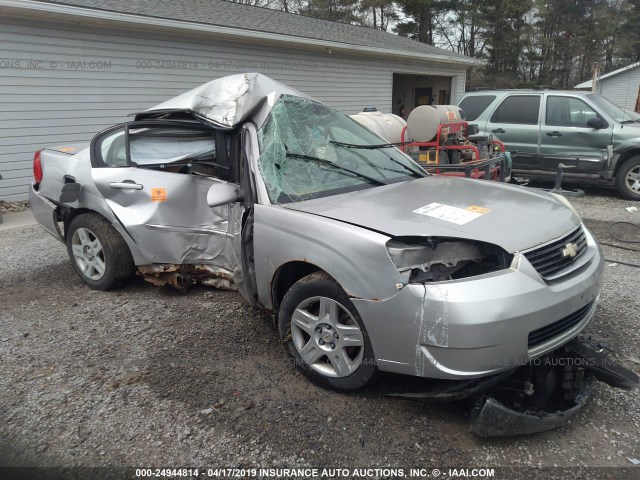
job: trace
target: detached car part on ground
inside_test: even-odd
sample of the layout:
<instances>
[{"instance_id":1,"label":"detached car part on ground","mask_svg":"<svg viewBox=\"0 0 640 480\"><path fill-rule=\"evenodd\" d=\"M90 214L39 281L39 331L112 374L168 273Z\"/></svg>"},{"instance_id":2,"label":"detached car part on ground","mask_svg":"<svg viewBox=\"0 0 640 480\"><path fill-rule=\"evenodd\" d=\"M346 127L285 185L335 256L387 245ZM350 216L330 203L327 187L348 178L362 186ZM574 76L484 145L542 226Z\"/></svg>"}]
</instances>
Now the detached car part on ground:
<instances>
[{"instance_id":1,"label":"detached car part on ground","mask_svg":"<svg viewBox=\"0 0 640 480\"><path fill-rule=\"evenodd\" d=\"M135 268L157 284L169 283L179 287L196 280L238 290L250 304L263 308L277 319L280 334L300 370L316 384L344 392L362 389L381 371L439 379L465 381L488 377L515 369L521 362L542 357L570 341L587 325L595 312L603 268L602 254L596 242L565 198L516 186L428 174L397 148L371 148L384 140L341 113L260 74L241 74L215 80L135 116L135 120L100 132L90 144L51 148L36 153L30 200L35 217L46 230L66 244L73 267L90 288L107 290L133 273Z\"/></svg>"}]
</instances>

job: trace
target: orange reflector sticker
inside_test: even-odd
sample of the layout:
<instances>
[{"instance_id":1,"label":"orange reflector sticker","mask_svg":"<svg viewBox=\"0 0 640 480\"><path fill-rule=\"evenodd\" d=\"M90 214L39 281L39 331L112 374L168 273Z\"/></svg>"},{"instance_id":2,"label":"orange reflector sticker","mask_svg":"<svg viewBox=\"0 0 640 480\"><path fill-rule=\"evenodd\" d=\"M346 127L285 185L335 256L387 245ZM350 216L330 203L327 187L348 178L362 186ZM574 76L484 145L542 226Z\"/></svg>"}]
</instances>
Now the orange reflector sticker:
<instances>
[{"instance_id":1,"label":"orange reflector sticker","mask_svg":"<svg viewBox=\"0 0 640 480\"><path fill-rule=\"evenodd\" d=\"M59 151L67 153L68 152L72 152L77 150L77 148L73 147L66 146L68 147L63 147L59 149Z\"/></svg>"},{"instance_id":2,"label":"orange reflector sticker","mask_svg":"<svg viewBox=\"0 0 640 480\"><path fill-rule=\"evenodd\" d=\"M487 208L474 205L472 205L468 207L467 206L466 210L483 215L491 211L491 210Z\"/></svg>"},{"instance_id":3,"label":"orange reflector sticker","mask_svg":"<svg viewBox=\"0 0 640 480\"><path fill-rule=\"evenodd\" d=\"M151 197L152 201L157 202L165 202L167 199L166 188L151 188Z\"/></svg>"}]
</instances>

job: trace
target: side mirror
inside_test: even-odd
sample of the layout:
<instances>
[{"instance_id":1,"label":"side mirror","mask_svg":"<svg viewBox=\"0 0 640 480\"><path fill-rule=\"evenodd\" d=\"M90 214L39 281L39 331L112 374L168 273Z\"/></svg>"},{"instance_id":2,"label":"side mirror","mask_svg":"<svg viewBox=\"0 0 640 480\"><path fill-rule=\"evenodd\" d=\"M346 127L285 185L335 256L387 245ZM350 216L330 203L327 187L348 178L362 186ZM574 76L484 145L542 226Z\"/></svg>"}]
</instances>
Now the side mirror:
<instances>
[{"instance_id":1,"label":"side mirror","mask_svg":"<svg viewBox=\"0 0 640 480\"><path fill-rule=\"evenodd\" d=\"M605 124L601 117L592 117L587 121L587 125L588 127L596 129L600 129L605 128Z\"/></svg>"},{"instance_id":2,"label":"side mirror","mask_svg":"<svg viewBox=\"0 0 640 480\"><path fill-rule=\"evenodd\" d=\"M239 187L235 185L227 183L216 183L211 186L207 194L207 202L210 207L216 207L228 204L240 200L242 197Z\"/></svg>"}]
</instances>

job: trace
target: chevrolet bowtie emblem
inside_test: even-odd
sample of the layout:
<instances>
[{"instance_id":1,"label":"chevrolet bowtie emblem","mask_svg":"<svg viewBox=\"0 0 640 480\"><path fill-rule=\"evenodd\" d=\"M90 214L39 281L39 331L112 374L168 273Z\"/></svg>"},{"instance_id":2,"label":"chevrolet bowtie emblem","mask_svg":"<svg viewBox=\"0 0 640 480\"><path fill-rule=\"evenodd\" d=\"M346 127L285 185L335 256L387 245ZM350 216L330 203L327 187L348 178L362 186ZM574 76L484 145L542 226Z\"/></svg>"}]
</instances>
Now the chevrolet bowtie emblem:
<instances>
[{"instance_id":1,"label":"chevrolet bowtie emblem","mask_svg":"<svg viewBox=\"0 0 640 480\"><path fill-rule=\"evenodd\" d=\"M572 243L568 243L562 251L563 258L564 257L570 257L572 258L576 256L578 252L577 251L578 246L576 244Z\"/></svg>"}]
</instances>

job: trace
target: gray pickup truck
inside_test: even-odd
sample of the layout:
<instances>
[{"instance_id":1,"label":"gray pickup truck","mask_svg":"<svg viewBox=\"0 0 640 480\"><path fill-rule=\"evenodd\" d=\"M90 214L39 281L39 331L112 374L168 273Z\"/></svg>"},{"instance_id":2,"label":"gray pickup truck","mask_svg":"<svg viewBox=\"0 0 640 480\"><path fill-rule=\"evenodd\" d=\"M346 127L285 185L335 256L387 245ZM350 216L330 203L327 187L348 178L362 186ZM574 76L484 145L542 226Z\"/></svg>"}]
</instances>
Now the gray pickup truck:
<instances>
[{"instance_id":1,"label":"gray pickup truck","mask_svg":"<svg viewBox=\"0 0 640 480\"><path fill-rule=\"evenodd\" d=\"M566 174L574 177L604 180L614 182L619 193L627 199L640 200L640 116L620 108L601 95L576 91L542 90L480 90L467 93L458 104L466 112L466 120L478 124L481 133L491 135L505 143L507 149L512 152L514 173L526 173L536 175L554 175L560 163L570 167Z\"/></svg>"}]
</instances>

